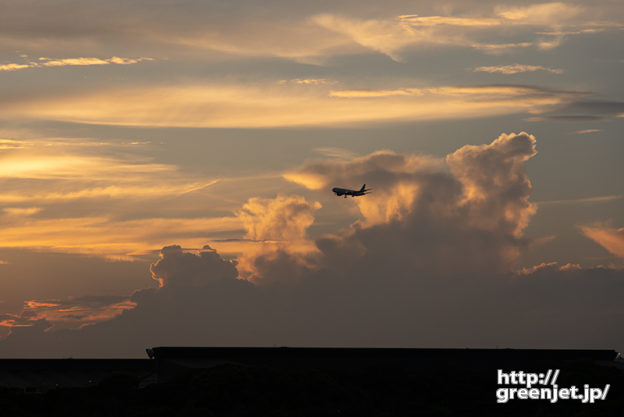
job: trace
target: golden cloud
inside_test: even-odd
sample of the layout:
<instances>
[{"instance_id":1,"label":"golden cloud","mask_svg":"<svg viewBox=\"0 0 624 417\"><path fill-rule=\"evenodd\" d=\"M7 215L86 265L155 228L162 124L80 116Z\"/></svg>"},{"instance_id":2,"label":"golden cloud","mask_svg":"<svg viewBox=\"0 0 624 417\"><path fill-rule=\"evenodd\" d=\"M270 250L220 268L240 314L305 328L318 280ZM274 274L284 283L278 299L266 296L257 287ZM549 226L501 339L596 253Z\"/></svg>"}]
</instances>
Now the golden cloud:
<instances>
[{"instance_id":1,"label":"golden cloud","mask_svg":"<svg viewBox=\"0 0 624 417\"><path fill-rule=\"evenodd\" d=\"M132 259L131 254L147 252L166 245L173 239L186 247L201 247L213 234L240 230L243 226L237 217L190 218L155 218L131 220L117 220L107 217L56 218L48 219L25 217L20 221L13 220L3 226L3 236L0 247L17 247L38 248L62 252L83 253L104 256L114 259Z\"/></svg>"},{"instance_id":2,"label":"golden cloud","mask_svg":"<svg viewBox=\"0 0 624 417\"><path fill-rule=\"evenodd\" d=\"M291 266L297 265L303 268L309 268L308 255L317 253L318 249L306 236L307 230L314 221L314 212L322 207L319 202L308 202L304 197L295 195L279 195L273 199L257 198L252 198L236 213L247 231L246 237L258 242L254 245L247 248L238 259L238 269L240 277L252 281L259 281L265 279L270 279L272 274L263 270L262 265L270 264L274 260L285 256L292 261ZM293 268L292 275L296 275L300 268Z\"/></svg>"},{"instance_id":3,"label":"golden cloud","mask_svg":"<svg viewBox=\"0 0 624 417\"><path fill-rule=\"evenodd\" d=\"M12 328L17 327L29 327L39 320L44 320L50 323L55 330L64 328L75 329L109 320L120 315L125 311L135 308L137 304L129 299L123 297L107 296L88 296L84 297L70 298L66 300L29 300L24 302L22 314L3 314L0 318L5 317L0 322L0 326Z\"/></svg>"},{"instance_id":4,"label":"golden cloud","mask_svg":"<svg viewBox=\"0 0 624 417\"><path fill-rule=\"evenodd\" d=\"M224 127L248 128L290 126L337 125L394 120L430 120L452 118L481 117L532 111L548 105L561 104L571 97L580 94L519 86L444 86L428 88L411 88L368 90L345 90L329 89L323 85L309 85L304 91L292 85L273 85L191 85L167 87L140 88L84 93L27 100L2 107L4 117L36 119L133 126ZM49 162L42 157L41 165Z\"/></svg>"},{"instance_id":5,"label":"golden cloud","mask_svg":"<svg viewBox=\"0 0 624 417\"><path fill-rule=\"evenodd\" d=\"M113 57L105 59L94 57L63 58L61 59L52 59L45 57L39 58L39 61L32 61L26 64L21 64L13 63L0 65L0 71L13 71L32 68L57 67L72 66L83 66L106 65L112 64L125 65L135 64L144 61L151 61L154 59L149 57L131 58L126 58L114 56Z\"/></svg>"},{"instance_id":6,"label":"golden cloud","mask_svg":"<svg viewBox=\"0 0 624 417\"><path fill-rule=\"evenodd\" d=\"M562 74L564 70L549 68L537 65L530 65L512 64L514 65L496 66L483 66L475 68L474 71L478 72L499 73L507 75L515 74L524 72L545 71L550 72L556 74Z\"/></svg>"}]
</instances>

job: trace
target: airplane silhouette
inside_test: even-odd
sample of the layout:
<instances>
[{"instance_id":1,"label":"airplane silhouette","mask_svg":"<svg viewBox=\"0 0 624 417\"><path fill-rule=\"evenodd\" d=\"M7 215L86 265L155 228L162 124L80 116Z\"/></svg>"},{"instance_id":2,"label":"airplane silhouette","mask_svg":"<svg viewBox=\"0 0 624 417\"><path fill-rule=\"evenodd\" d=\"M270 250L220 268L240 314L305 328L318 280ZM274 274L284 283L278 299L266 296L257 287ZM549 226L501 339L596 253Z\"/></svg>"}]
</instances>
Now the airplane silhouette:
<instances>
[{"instance_id":1,"label":"airplane silhouette","mask_svg":"<svg viewBox=\"0 0 624 417\"><path fill-rule=\"evenodd\" d=\"M360 190L355 190L336 187L332 188L332 192L333 192L338 196L344 196L345 199L349 196L355 197L360 196L366 195L366 194L370 193L371 189L366 189L366 184L364 184L361 188Z\"/></svg>"}]
</instances>

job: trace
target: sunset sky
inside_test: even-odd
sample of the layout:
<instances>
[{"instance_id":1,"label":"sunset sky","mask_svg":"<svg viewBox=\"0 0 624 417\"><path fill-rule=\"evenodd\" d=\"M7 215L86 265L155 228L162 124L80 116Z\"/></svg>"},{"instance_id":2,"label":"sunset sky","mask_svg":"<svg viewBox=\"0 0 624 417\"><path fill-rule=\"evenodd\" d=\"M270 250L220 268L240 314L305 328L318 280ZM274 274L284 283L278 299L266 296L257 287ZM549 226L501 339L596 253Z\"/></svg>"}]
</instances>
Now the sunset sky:
<instances>
[{"instance_id":1,"label":"sunset sky","mask_svg":"<svg viewBox=\"0 0 624 417\"><path fill-rule=\"evenodd\" d=\"M618 0L550 2L430 1L260 1L138 0L133 2L92 0L0 0L0 356L141 356L143 347L158 345L232 345L510 347L591 347L624 349L624 338L616 328L624 317L624 135L624 3ZM375 191L366 197L343 199L332 195L331 187L359 188L364 182Z\"/></svg>"}]
</instances>

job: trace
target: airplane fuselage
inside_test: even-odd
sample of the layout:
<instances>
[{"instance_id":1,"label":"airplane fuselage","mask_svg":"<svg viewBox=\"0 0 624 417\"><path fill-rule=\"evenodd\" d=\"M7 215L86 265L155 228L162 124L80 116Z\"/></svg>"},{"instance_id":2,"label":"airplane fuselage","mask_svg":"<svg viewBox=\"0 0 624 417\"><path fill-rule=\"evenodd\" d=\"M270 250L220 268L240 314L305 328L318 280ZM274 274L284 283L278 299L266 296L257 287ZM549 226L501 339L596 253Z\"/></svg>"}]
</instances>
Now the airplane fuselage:
<instances>
[{"instance_id":1,"label":"airplane fuselage","mask_svg":"<svg viewBox=\"0 0 624 417\"><path fill-rule=\"evenodd\" d=\"M338 196L344 196L345 199L349 196L354 197L366 195L369 190L366 189L364 184L360 190L355 190L337 187L332 188L332 192L333 192Z\"/></svg>"}]
</instances>

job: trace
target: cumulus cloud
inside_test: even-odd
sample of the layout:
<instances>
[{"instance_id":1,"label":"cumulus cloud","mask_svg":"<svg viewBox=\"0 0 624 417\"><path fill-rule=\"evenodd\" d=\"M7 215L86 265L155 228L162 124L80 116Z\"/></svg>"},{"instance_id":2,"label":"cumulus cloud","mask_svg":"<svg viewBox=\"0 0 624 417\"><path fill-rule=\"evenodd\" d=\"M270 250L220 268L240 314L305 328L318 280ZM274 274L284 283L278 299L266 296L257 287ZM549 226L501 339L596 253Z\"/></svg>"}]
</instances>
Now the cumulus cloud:
<instances>
[{"instance_id":1,"label":"cumulus cloud","mask_svg":"<svg viewBox=\"0 0 624 417\"><path fill-rule=\"evenodd\" d=\"M563 265L559 265L559 263L555 261L550 262L544 262L540 264L529 267L523 268L515 272L519 275L523 275L528 276L536 273L537 272L543 273L544 272L569 271L572 270L582 270L583 268L578 264L574 264L570 263Z\"/></svg>"},{"instance_id":2,"label":"cumulus cloud","mask_svg":"<svg viewBox=\"0 0 624 417\"><path fill-rule=\"evenodd\" d=\"M518 134L503 134L491 143L477 146L464 146L442 160L416 155L404 155L383 151L349 161L326 161L309 164L297 170L285 174L285 178L314 190L334 184L338 186L351 186L365 182L374 188L374 193L355 200L362 218L353 225L349 234L316 240L324 262L334 268L339 264L344 274L366 273L364 268L377 269L377 265L397 265L416 274L443 276L471 272L489 275L511 270L520 252L529 243L521 234L537 207L528 201L532 187L523 164L535 154L535 137L522 132Z\"/></svg>"},{"instance_id":3,"label":"cumulus cloud","mask_svg":"<svg viewBox=\"0 0 624 417\"><path fill-rule=\"evenodd\" d=\"M584 268L576 264L547 263L517 271L514 265L518 252L528 243L521 234L535 208L528 201L532 187L523 165L535 154L535 138L525 132L501 135L490 143L463 147L442 159L382 151L351 160L312 162L293 172L290 178L314 191L339 181L344 186L366 182L377 190L365 198L334 201L343 204L357 204L362 217L350 229L315 240L316 254L306 259L310 267L302 267L295 254L285 247L254 258L254 267L263 277L253 283L240 278L241 269L208 247L199 253L176 246L165 247L150 270L162 287L139 291L129 299L137 305L110 320L78 330L43 331L46 318L13 324L33 326L12 328L12 335L0 343L2 356L55 355L141 355L149 345L364 346L587 348L624 348L624 340L617 329L622 317L621 298L624 293L624 271L616 268ZM304 239L317 205L297 196L282 196L251 201L242 209L249 240L272 239L282 241Z\"/></svg>"},{"instance_id":4,"label":"cumulus cloud","mask_svg":"<svg viewBox=\"0 0 624 417\"><path fill-rule=\"evenodd\" d=\"M163 248L160 253L160 259L151 265L150 269L153 279L159 282L159 287L196 286L202 286L207 282L226 279L236 279L237 273L234 264L221 258L214 249L207 245L202 248L198 255L186 252L178 245L171 245Z\"/></svg>"},{"instance_id":5,"label":"cumulus cloud","mask_svg":"<svg viewBox=\"0 0 624 417\"><path fill-rule=\"evenodd\" d=\"M561 267L555 264L541 265L523 274L499 274L489 280L480 274L460 273L451 279L433 276L392 263L396 258L385 259L369 252L375 262L367 262L364 256L357 259L365 264L355 269L352 263L340 266L345 260L343 251L323 270L311 273L294 286L262 286L235 279L206 280L202 286L166 286L158 289L140 291L131 298L138 306L110 320L76 330L43 331L51 326L46 319L14 321L11 336L0 342L2 357L79 357L144 356L144 347L165 345L249 346L282 346L475 347L554 348L623 348L624 342L617 327L621 316L621 297L624 291L622 270L599 268L586 269L573 265ZM180 257L180 267L193 269L198 263L193 257ZM212 264L204 263L204 276L213 275Z\"/></svg>"},{"instance_id":6,"label":"cumulus cloud","mask_svg":"<svg viewBox=\"0 0 624 417\"><path fill-rule=\"evenodd\" d=\"M319 189L330 184L345 186L367 182L375 188L375 192L364 199L357 199L358 207L367 224L386 223L396 219L404 219L414 211L458 218L464 223L482 229L499 230L503 227L514 236L519 236L535 209L528 201L531 189L530 182L524 168L524 162L535 154L535 137L523 132L518 134L502 135L489 145L466 146L447 156L445 161L414 155L402 155L387 151L381 151L349 161L327 161L310 164L299 169L285 174L286 179L299 183L311 189Z\"/></svg>"},{"instance_id":7,"label":"cumulus cloud","mask_svg":"<svg viewBox=\"0 0 624 417\"><path fill-rule=\"evenodd\" d=\"M477 146L468 145L447 156L447 161L452 172L463 185L465 199L462 204L470 204L470 210L475 212L475 224L490 230L505 230L518 238L527 225L530 217L535 211L535 206L528 201L531 191L531 185L523 163L536 154L535 146L536 140L532 135L522 132L518 134L503 134L490 144Z\"/></svg>"},{"instance_id":8,"label":"cumulus cloud","mask_svg":"<svg viewBox=\"0 0 624 417\"><path fill-rule=\"evenodd\" d=\"M246 237L260 243L246 250L238 261L238 269L241 277L254 281L260 280L267 282L274 279L294 281L306 270L311 267L308 255L316 251L315 245L306 238L307 230L314 221L314 212L322 207L319 202L308 202L304 197L293 195L289 196L279 195L273 199L255 198L249 199L237 213L247 232ZM272 269L279 264L280 272Z\"/></svg>"},{"instance_id":9,"label":"cumulus cloud","mask_svg":"<svg viewBox=\"0 0 624 417\"><path fill-rule=\"evenodd\" d=\"M320 202L308 203L302 196L290 196L278 195L275 199L251 198L237 214L247 231L247 237L255 240L284 241L294 241L304 239L306 230L314 221L313 212L321 207Z\"/></svg>"}]
</instances>

